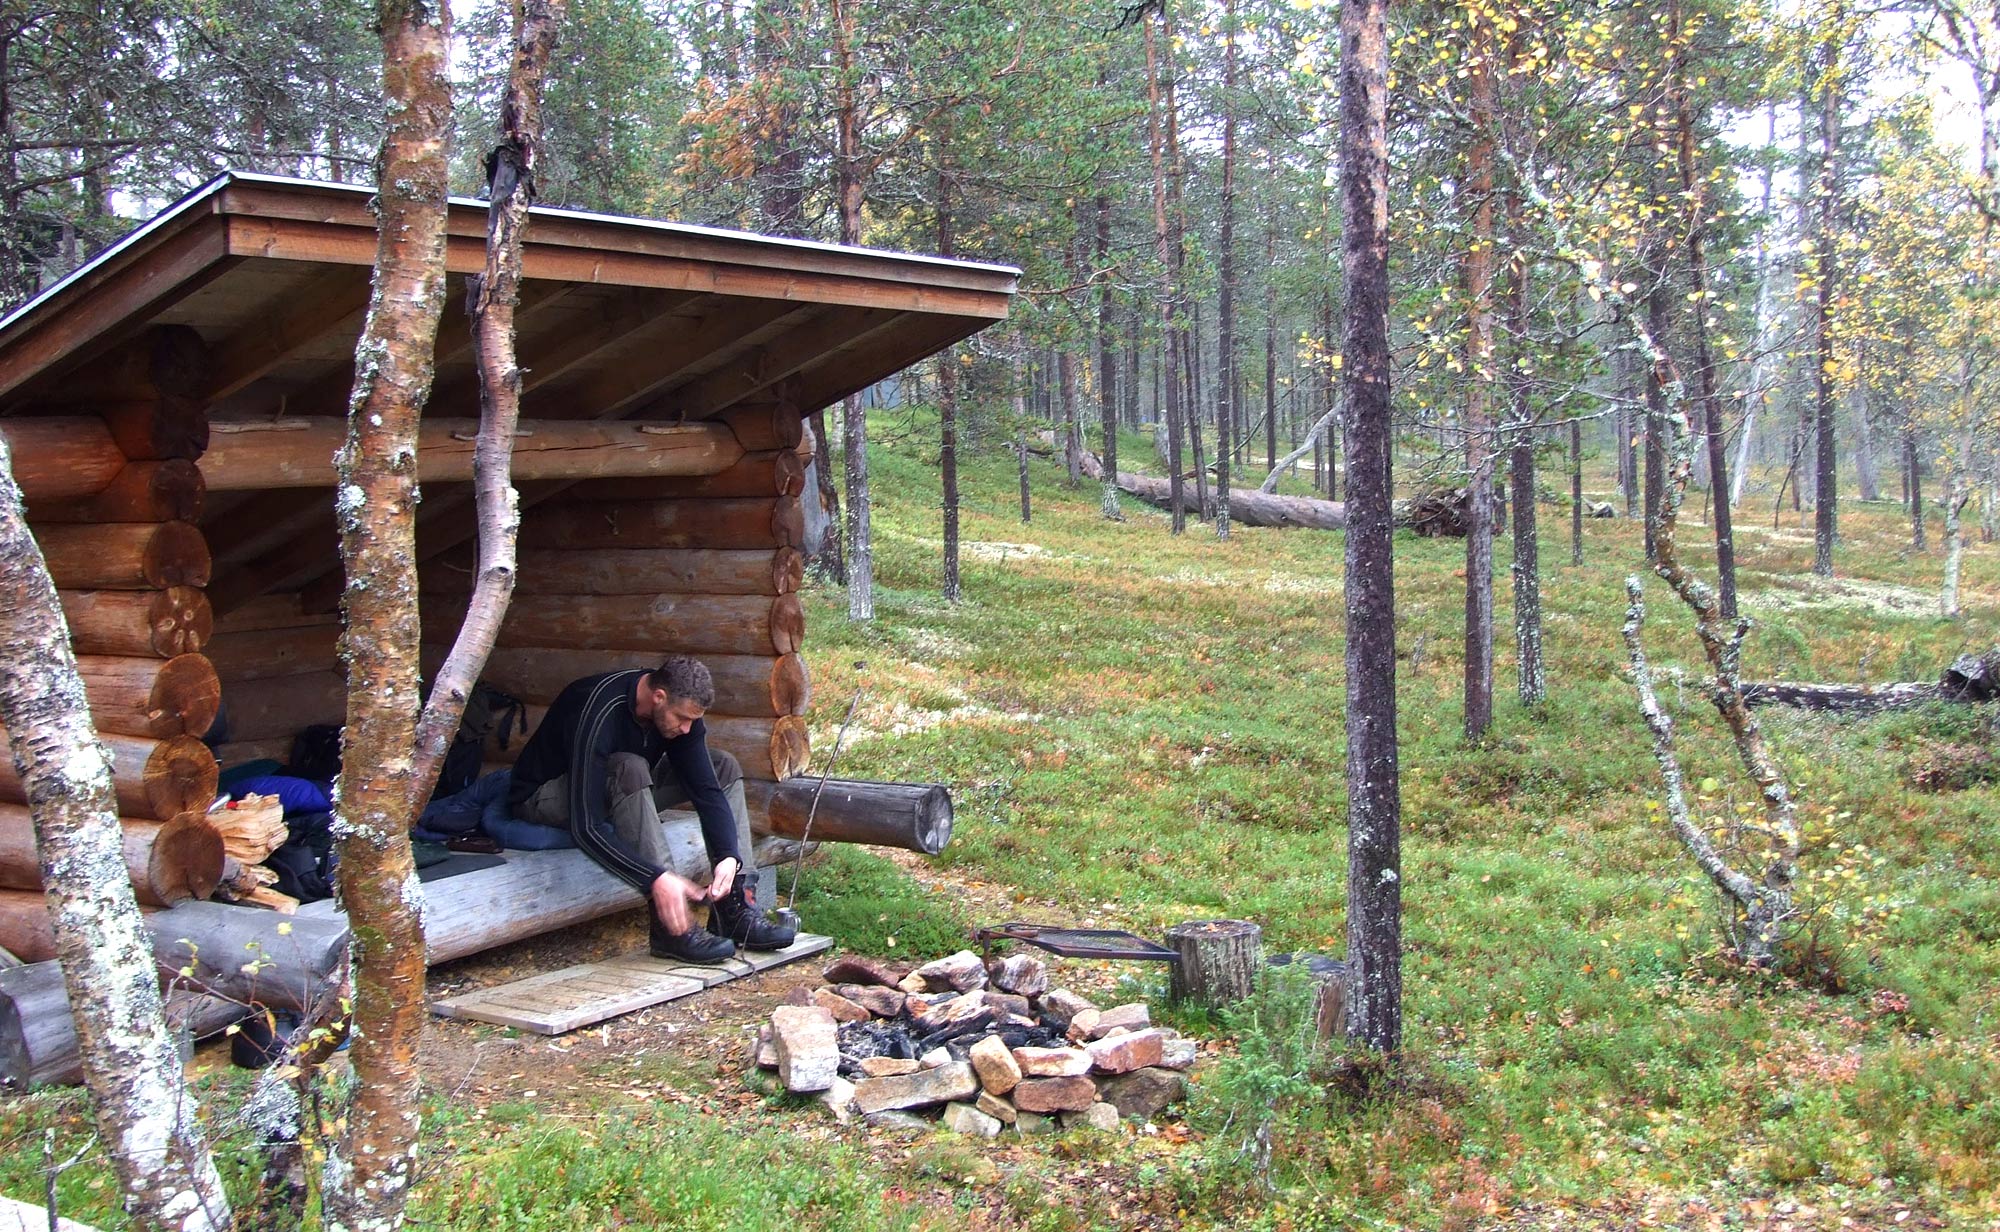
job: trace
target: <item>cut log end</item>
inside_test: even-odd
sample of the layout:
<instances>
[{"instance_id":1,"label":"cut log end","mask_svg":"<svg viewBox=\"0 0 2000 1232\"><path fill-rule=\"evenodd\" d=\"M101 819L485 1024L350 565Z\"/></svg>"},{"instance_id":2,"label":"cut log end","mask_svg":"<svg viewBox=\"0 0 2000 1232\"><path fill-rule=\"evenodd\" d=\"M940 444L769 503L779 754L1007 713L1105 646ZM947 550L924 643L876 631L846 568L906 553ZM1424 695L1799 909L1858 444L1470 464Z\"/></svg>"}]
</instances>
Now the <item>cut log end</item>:
<instances>
[{"instance_id":1,"label":"cut log end","mask_svg":"<svg viewBox=\"0 0 2000 1232\"><path fill-rule=\"evenodd\" d=\"M165 906L190 899L208 899L220 885L224 865L224 843L222 835L199 813L189 811L163 824L152 842L148 867L149 880Z\"/></svg>"}]
</instances>

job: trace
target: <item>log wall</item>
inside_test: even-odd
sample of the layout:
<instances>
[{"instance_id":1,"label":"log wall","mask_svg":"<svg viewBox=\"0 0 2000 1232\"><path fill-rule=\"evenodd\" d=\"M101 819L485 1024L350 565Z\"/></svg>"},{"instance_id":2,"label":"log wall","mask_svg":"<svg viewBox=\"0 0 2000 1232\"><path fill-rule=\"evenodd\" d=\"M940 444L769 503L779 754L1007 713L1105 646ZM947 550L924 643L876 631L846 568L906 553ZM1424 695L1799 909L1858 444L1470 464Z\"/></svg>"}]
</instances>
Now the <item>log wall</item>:
<instances>
[{"instance_id":1,"label":"log wall","mask_svg":"<svg viewBox=\"0 0 2000 1232\"><path fill-rule=\"evenodd\" d=\"M287 760L294 736L303 728L318 724L341 724L345 716L345 679L339 654L340 629L335 614L305 613L297 593L267 596L219 617L208 649L222 684L229 740L216 749L223 766L261 759Z\"/></svg>"}]
</instances>

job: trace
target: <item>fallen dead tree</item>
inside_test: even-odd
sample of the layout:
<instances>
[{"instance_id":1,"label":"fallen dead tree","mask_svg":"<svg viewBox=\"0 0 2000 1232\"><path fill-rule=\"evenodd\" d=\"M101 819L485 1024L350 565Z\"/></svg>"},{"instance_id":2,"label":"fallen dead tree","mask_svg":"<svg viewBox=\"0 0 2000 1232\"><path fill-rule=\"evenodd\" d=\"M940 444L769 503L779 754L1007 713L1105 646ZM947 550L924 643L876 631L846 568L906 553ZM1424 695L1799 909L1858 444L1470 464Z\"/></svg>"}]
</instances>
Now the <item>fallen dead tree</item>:
<instances>
[{"instance_id":1,"label":"fallen dead tree","mask_svg":"<svg viewBox=\"0 0 2000 1232\"><path fill-rule=\"evenodd\" d=\"M1267 527L1301 527L1315 529L1344 529L1346 525L1346 506L1340 502L1262 493L1253 489L1232 489L1229 495L1230 518L1244 525ZM1116 478L1117 488L1155 507L1171 511L1172 504L1171 485L1169 479L1120 471ZM1086 450L1081 457L1082 470L1090 478L1100 482L1105 478L1102 460ZM1185 503L1193 511L1193 500Z\"/></svg>"},{"instance_id":2,"label":"fallen dead tree","mask_svg":"<svg viewBox=\"0 0 2000 1232\"><path fill-rule=\"evenodd\" d=\"M1741 687L1746 705L1778 705L1833 714L1864 714L1903 709L1934 702L1978 704L2000 699L2000 648L1981 655L1965 655L1954 661L1936 682L1897 682L1877 685L1779 682L1745 682Z\"/></svg>"}]
</instances>

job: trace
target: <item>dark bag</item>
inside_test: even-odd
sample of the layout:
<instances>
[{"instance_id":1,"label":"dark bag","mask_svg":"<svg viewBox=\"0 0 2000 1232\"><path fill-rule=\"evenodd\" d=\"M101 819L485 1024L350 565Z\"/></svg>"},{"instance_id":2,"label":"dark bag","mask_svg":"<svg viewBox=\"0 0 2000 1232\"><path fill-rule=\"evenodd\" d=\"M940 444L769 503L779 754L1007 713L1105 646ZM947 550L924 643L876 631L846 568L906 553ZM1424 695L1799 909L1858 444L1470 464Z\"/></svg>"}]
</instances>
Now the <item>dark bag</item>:
<instances>
[{"instance_id":1,"label":"dark bag","mask_svg":"<svg viewBox=\"0 0 2000 1232\"><path fill-rule=\"evenodd\" d=\"M331 783L339 778L341 770L341 725L317 724L304 728L295 736L286 773L292 776L320 783Z\"/></svg>"},{"instance_id":2,"label":"dark bag","mask_svg":"<svg viewBox=\"0 0 2000 1232\"><path fill-rule=\"evenodd\" d=\"M480 776L485 758L485 747L489 739L496 740L500 750L506 750L516 732L526 733L526 705L522 700L479 681L469 695L457 733L447 752L432 799L437 800L456 794L471 786Z\"/></svg>"}]
</instances>

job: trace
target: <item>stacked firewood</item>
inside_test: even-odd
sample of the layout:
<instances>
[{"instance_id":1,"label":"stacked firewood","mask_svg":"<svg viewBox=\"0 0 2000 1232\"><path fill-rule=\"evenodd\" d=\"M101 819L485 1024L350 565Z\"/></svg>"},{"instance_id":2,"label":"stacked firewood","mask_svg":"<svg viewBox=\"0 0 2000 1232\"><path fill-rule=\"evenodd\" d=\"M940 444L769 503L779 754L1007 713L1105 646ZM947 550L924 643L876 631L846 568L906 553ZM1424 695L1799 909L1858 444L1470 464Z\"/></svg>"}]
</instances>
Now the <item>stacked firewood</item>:
<instances>
[{"instance_id":1,"label":"stacked firewood","mask_svg":"<svg viewBox=\"0 0 2000 1232\"><path fill-rule=\"evenodd\" d=\"M219 896L288 913L295 910L299 901L275 889L279 874L264 863L289 837L282 801L278 797L251 794L211 811L210 819L223 836L225 861Z\"/></svg>"},{"instance_id":2,"label":"stacked firewood","mask_svg":"<svg viewBox=\"0 0 2000 1232\"><path fill-rule=\"evenodd\" d=\"M991 1138L1010 1128L1020 1134L1080 1126L1115 1130L1122 1119L1149 1120L1186 1093L1186 1072L1196 1061L1197 1045L1168 1028L1155 1027L1143 1002L1103 1008L1066 989L1050 988L1046 964L1026 954L987 963L965 951L911 970L857 958L840 959L825 971L826 986L800 992L775 1012L757 1041L757 1064L778 1074L789 1092L819 1093L843 1122L859 1114L871 1124L928 1123L925 1113L957 1132Z\"/></svg>"}]
</instances>

